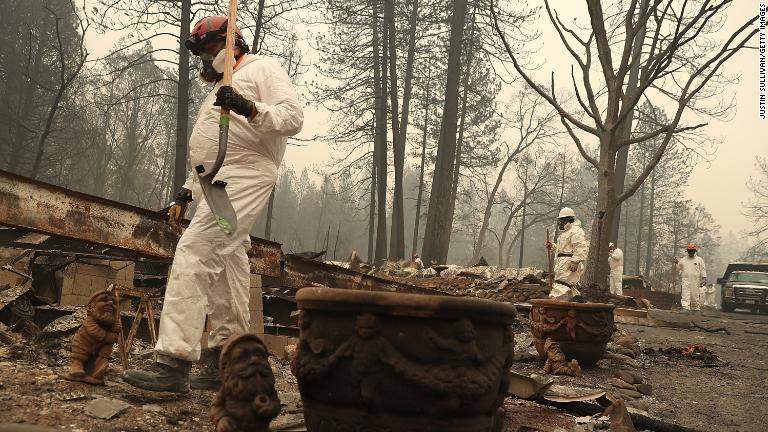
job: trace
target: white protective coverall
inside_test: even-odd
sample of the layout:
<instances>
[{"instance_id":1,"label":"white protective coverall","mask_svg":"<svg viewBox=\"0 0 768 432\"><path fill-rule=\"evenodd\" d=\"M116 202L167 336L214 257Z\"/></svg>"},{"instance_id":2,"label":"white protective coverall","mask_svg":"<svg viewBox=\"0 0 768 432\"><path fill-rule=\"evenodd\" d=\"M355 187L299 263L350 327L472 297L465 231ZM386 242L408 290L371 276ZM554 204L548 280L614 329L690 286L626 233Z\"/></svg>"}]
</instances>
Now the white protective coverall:
<instances>
[{"instance_id":1,"label":"white protective coverall","mask_svg":"<svg viewBox=\"0 0 768 432\"><path fill-rule=\"evenodd\" d=\"M226 189L237 216L237 230L230 235L225 234L218 226L203 196L196 175L191 175L184 186L192 191L197 207L189 228L183 233L178 243L168 280L157 343L155 349L158 361L168 363L167 357L192 361L198 360L200 355L200 340L208 315L211 331L207 341L210 347L221 345L225 339L249 331L250 269L246 253L250 248L250 231L259 213L268 201L286 148L287 137L299 132L303 124L303 112L289 77L277 61L254 55L246 55L234 70L232 87L255 104L258 113L251 121L232 112L226 159L215 179L227 182ZM221 83L217 83L202 103L189 143L191 167L203 164L208 170L213 164L217 152L220 108L213 105Z\"/></svg>"},{"instance_id":2,"label":"white protective coverall","mask_svg":"<svg viewBox=\"0 0 768 432\"><path fill-rule=\"evenodd\" d=\"M714 309L717 307L716 296L716 289L714 284L707 286L703 287L702 300L703 306Z\"/></svg>"},{"instance_id":3,"label":"white protective coverall","mask_svg":"<svg viewBox=\"0 0 768 432\"><path fill-rule=\"evenodd\" d=\"M610 251L608 261L610 269L610 293L617 295L623 295L622 279L624 267L624 258L623 251L616 247L611 253Z\"/></svg>"},{"instance_id":4,"label":"white protective coverall","mask_svg":"<svg viewBox=\"0 0 768 432\"><path fill-rule=\"evenodd\" d=\"M554 281L565 282L573 288L579 281L584 271L584 261L586 260L588 252L588 245L585 233L581 226L581 222L577 220L560 233L558 238L555 252ZM550 297L559 298L563 296L561 290L553 288ZM578 266L576 271L570 271L570 263L574 263ZM571 295L579 293L576 291Z\"/></svg>"},{"instance_id":5,"label":"white protective coverall","mask_svg":"<svg viewBox=\"0 0 768 432\"><path fill-rule=\"evenodd\" d=\"M677 269L681 274L682 287L681 292L681 304L683 309L688 310L700 310L700 288L703 284L706 277L706 272L704 260L696 254L694 257L687 256L678 260Z\"/></svg>"}]
</instances>

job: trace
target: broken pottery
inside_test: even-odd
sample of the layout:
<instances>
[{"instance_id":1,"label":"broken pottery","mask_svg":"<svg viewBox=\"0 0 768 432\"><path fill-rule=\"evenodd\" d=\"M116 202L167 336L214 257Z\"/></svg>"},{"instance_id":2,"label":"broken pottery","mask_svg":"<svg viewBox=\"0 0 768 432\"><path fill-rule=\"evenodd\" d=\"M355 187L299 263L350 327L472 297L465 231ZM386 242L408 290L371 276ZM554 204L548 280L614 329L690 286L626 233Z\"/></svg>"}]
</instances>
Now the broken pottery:
<instances>
[{"instance_id":1,"label":"broken pottery","mask_svg":"<svg viewBox=\"0 0 768 432\"><path fill-rule=\"evenodd\" d=\"M513 396L520 398L534 400L541 399L547 393L555 381L548 377L536 374L529 376L510 371L510 381L508 389L508 393Z\"/></svg>"},{"instance_id":2,"label":"broken pottery","mask_svg":"<svg viewBox=\"0 0 768 432\"><path fill-rule=\"evenodd\" d=\"M513 337L510 325L515 320L516 311L513 305L474 299L319 288L306 288L299 291L296 298L300 311L299 324L301 331L299 346L292 365L303 400L307 430L313 432L346 430L388 432L491 432L501 430L503 413L500 409L509 387L509 371L513 354Z\"/></svg>"},{"instance_id":3,"label":"broken pottery","mask_svg":"<svg viewBox=\"0 0 768 432\"><path fill-rule=\"evenodd\" d=\"M547 360L547 353L544 346L547 338L558 343L567 360L576 359L581 367L592 367L603 357L608 343L615 328L613 317L614 305L597 303L582 303L568 302L550 299L530 299L531 309L530 315L531 329L534 339L534 345L542 359Z\"/></svg>"}]
</instances>

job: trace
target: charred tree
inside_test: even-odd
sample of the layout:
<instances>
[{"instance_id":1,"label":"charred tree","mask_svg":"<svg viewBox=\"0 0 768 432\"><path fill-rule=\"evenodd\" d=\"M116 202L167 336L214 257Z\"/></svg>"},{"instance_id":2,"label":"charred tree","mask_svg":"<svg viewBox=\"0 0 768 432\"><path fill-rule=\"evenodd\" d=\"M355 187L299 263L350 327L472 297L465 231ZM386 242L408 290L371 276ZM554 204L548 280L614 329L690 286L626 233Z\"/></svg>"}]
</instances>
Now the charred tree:
<instances>
[{"instance_id":1,"label":"charred tree","mask_svg":"<svg viewBox=\"0 0 768 432\"><path fill-rule=\"evenodd\" d=\"M179 31L179 52L177 80L178 84L177 91L176 134L173 191L180 191L185 182L188 170L187 157L187 141L189 126L189 101L190 81L189 52L183 43L190 37L191 15L191 0L181 0L181 9Z\"/></svg>"},{"instance_id":2,"label":"charred tree","mask_svg":"<svg viewBox=\"0 0 768 432\"><path fill-rule=\"evenodd\" d=\"M85 45L85 35L87 26L77 13L74 4L70 3L73 13L79 22L81 31L76 54L73 59L66 51L61 28L63 19L52 9L46 7L47 11L52 15L55 21L54 35L56 39L53 44L59 68L56 86L53 90L54 97L48 109L44 123L38 137L35 147L35 157L29 175L33 179L38 177L46 147L46 143L54 125L54 121L61 106L64 96L79 74L83 67L88 55ZM71 64L68 60L75 60Z\"/></svg>"},{"instance_id":3,"label":"charred tree","mask_svg":"<svg viewBox=\"0 0 768 432\"><path fill-rule=\"evenodd\" d=\"M386 215L387 191L387 89L387 61L386 26L383 26L383 37L379 37L380 21L378 9L378 2L374 2L373 27L374 82L375 88L375 114L376 142L377 208L377 229L374 264L381 264L387 257L387 219Z\"/></svg>"},{"instance_id":4,"label":"charred tree","mask_svg":"<svg viewBox=\"0 0 768 432\"><path fill-rule=\"evenodd\" d=\"M597 201L592 224L589 253L581 283L585 285L598 284L603 290L608 291L608 244L610 240L617 207L637 191L666 152L674 136L702 128L705 124L685 124L681 122L683 113L713 94L712 86L717 85L719 80L711 81L714 76L722 77L722 66L746 45L758 30L753 24L759 18L755 15L733 31L724 43L695 46L690 42L706 37L732 1L726 0L698 3L678 13L673 0L657 0L652 3L634 0L619 14L606 17L600 0L585 0L591 24L586 35L581 35L561 21L545 0L547 13L566 51L573 59L580 74L580 84L574 72L570 78L581 114L574 114L560 103L555 92L554 71L548 88L540 85L522 68L499 23L495 5L491 3L491 12L496 30L515 69L528 85L548 101L560 114L561 120L580 153L597 171ZM670 98L674 105L668 122L647 133L628 138L622 133L622 129L642 98L647 98L652 105L662 106L662 102L652 103L655 97L662 97L667 104ZM622 148L658 138L660 143L646 164L623 192L617 189L616 170L617 154ZM638 83L635 92L629 87L628 75L639 61ZM593 138L598 144L597 153L588 152L580 133ZM640 56L632 56L637 38L644 47ZM596 54L600 73L592 73L592 54ZM597 97L595 89L604 89L602 96ZM678 55L683 48L687 55Z\"/></svg>"},{"instance_id":5,"label":"charred tree","mask_svg":"<svg viewBox=\"0 0 768 432\"><path fill-rule=\"evenodd\" d=\"M446 263L452 230L452 219L454 204L451 199L456 153L456 135L458 111L459 87L459 81L461 73L461 59L464 27L466 18L467 4L466 0L454 0L451 21L451 27L448 52L448 63L444 105L438 142L437 157L431 190L425 230L425 238L422 253L423 259L427 265L434 261L438 263Z\"/></svg>"},{"instance_id":6,"label":"charred tree","mask_svg":"<svg viewBox=\"0 0 768 432\"><path fill-rule=\"evenodd\" d=\"M646 25L643 24L639 26L638 33L633 42L632 55L633 61L631 65L627 83L627 93L634 94L637 90L640 69L640 59L642 54L643 44L645 37ZM629 146L624 146L618 150L616 164L616 189L619 194L624 192L629 152ZM624 140L631 138L634 113L630 113L619 130L619 137ZM610 238L612 242L617 243L620 223L622 212L622 203L616 209ZM641 0L639 11L648 10L648 6L649 0Z\"/></svg>"},{"instance_id":7,"label":"charred tree","mask_svg":"<svg viewBox=\"0 0 768 432\"><path fill-rule=\"evenodd\" d=\"M646 238L645 269L644 267L643 275L646 280L650 280L653 263L652 261L653 255L653 246L655 241L654 236L654 227L655 219L654 221L656 202L655 204L656 182L656 170L654 170L651 176L651 180L649 186L650 191L648 224Z\"/></svg>"},{"instance_id":8,"label":"charred tree","mask_svg":"<svg viewBox=\"0 0 768 432\"><path fill-rule=\"evenodd\" d=\"M414 231L412 243L411 255L416 254L418 249L418 243L420 228L421 211L422 205L425 171L426 159L427 141L429 126L429 115L431 99L431 63L427 69L426 92L424 103L424 122L422 132L421 147L420 166L419 181L414 221Z\"/></svg>"},{"instance_id":9,"label":"charred tree","mask_svg":"<svg viewBox=\"0 0 768 432\"><path fill-rule=\"evenodd\" d=\"M376 213L377 207L376 203L377 177L378 151L375 137L374 139L374 150L372 155L369 200L368 231L368 242L367 261L372 263L374 260L375 239L374 232L375 234Z\"/></svg>"},{"instance_id":10,"label":"charred tree","mask_svg":"<svg viewBox=\"0 0 768 432\"><path fill-rule=\"evenodd\" d=\"M384 20L388 61L389 73L389 81L390 113L393 148L394 176L394 183L392 213L390 238L389 255L390 260L399 260L404 258L404 234L403 181L405 158L405 140L401 139L398 96L397 53L396 29L394 5L394 0L384 0Z\"/></svg>"}]
</instances>

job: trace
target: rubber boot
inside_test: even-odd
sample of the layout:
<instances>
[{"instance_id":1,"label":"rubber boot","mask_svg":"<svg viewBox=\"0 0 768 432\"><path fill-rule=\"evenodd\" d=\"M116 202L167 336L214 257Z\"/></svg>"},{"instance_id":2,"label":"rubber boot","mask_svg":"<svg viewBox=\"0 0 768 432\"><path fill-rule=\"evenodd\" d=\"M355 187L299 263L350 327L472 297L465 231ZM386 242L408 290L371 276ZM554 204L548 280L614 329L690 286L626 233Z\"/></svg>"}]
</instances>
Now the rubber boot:
<instances>
[{"instance_id":1,"label":"rubber boot","mask_svg":"<svg viewBox=\"0 0 768 432\"><path fill-rule=\"evenodd\" d=\"M189 390L189 375L191 367L191 362L174 358L158 356L154 364L146 370L126 370L123 376L124 381L136 387L147 390L180 393L187 393Z\"/></svg>"},{"instance_id":2,"label":"rubber boot","mask_svg":"<svg viewBox=\"0 0 768 432\"><path fill-rule=\"evenodd\" d=\"M198 390L219 390L221 383L219 372L219 360L221 352L221 346L217 347L202 349L200 361L201 367L199 373L195 374L190 377L190 388Z\"/></svg>"}]
</instances>

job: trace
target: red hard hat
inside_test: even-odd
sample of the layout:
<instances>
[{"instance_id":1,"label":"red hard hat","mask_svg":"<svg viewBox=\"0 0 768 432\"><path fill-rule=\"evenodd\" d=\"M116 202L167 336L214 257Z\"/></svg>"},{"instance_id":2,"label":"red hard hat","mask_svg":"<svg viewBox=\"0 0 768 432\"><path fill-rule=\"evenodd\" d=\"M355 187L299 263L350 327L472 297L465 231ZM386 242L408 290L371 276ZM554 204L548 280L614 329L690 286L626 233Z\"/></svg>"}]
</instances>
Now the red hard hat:
<instances>
[{"instance_id":1,"label":"red hard hat","mask_svg":"<svg viewBox=\"0 0 768 432\"><path fill-rule=\"evenodd\" d=\"M696 251L697 249L696 245L692 243L688 245L687 248L688 251Z\"/></svg>"},{"instance_id":2,"label":"red hard hat","mask_svg":"<svg viewBox=\"0 0 768 432\"><path fill-rule=\"evenodd\" d=\"M211 16L200 19L194 26L189 37L185 42L185 46L195 55L199 55L199 49L203 43L212 38L225 38L226 34L228 18L224 16ZM235 24L235 43L244 51L248 51L248 47L245 43L243 35L239 28Z\"/></svg>"}]
</instances>

